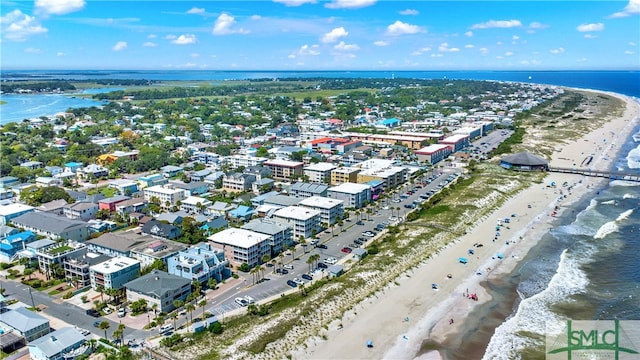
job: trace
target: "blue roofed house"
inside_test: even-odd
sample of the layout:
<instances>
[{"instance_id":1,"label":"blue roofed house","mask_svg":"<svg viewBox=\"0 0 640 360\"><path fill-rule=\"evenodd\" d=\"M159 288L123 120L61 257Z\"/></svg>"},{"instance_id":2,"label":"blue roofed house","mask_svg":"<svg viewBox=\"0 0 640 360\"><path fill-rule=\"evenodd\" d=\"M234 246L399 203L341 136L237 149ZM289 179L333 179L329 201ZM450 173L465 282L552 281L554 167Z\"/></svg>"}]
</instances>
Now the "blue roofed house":
<instances>
[{"instance_id":1,"label":"blue roofed house","mask_svg":"<svg viewBox=\"0 0 640 360\"><path fill-rule=\"evenodd\" d=\"M225 258L224 251L217 249L212 249L209 244L204 243L190 247L167 259L168 272L186 279L198 281L205 284L210 278L214 278L219 282L231 276L231 272L228 267L229 261Z\"/></svg>"},{"instance_id":2,"label":"blue roofed house","mask_svg":"<svg viewBox=\"0 0 640 360\"><path fill-rule=\"evenodd\" d=\"M254 213L254 209L250 207L243 205L239 205L236 209L229 211L229 215L231 218L243 221L247 221L250 220Z\"/></svg>"},{"instance_id":3,"label":"blue roofed house","mask_svg":"<svg viewBox=\"0 0 640 360\"><path fill-rule=\"evenodd\" d=\"M120 195L124 195L129 196L138 192L138 184L136 181L125 179L116 179L108 182L108 187L116 189Z\"/></svg>"},{"instance_id":4,"label":"blue roofed house","mask_svg":"<svg viewBox=\"0 0 640 360\"><path fill-rule=\"evenodd\" d=\"M28 346L31 360L50 360L73 359L81 355L90 353L91 349L84 335L74 327L64 327L59 329L29 343Z\"/></svg>"},{"instance_id":5,"label":"blue roofed house","mask_svg":"<svg viewBox=\"0 0 640 360\"><path fill-rule=\"evenodd\" d=\"M140 188L152 187L153 186L167 184L168 180L160 174L151 174L146 176L142 176L138 178L138 182L140 183Z\"/></svg>"},{"instance_id":6,"label":"blue roofed house","mask_svg":"<svg viewBox=\"0 0 640 360\"><path fill-rule=\"evenodd\" d=\"M222 216L217 216L209 220L202 225L201 224L200 229L205 231L208 235L210 235L222 229L228 228L228 221Z\"/></svg>"},{"instance_id":7,"label":"blue roofed house","mask_svg":"<svg viewBox=\"0 0 640 360\"><path fill-rule=\"evenodd\" d=\"M50 324L48 319L39 314L24 307L20 307L3 313L0 317L0 327L4 329L7 332L12 330L23 336L28 342L39 338L49 333L50 329Z\"/></svg>"},{"instance_id":8,"label":"blue roofed house","mask_svg":"<svg viewBox=\"0 0 640 360\"><path fill-rule=\"evenodd\" d=\"M69 162L64 164L64 171L67 172L76 173L76 171L84 166L84 164L79 162Z\"/></svg>"},{"instance_id":9,"label":"blue roofed house","mask_svg":"<svg viewBox=\"0 0 640 360\"><path fill-rule=\"evenodd\" d=\"M9 235L5 237L0 239L0 262L10 263L14 261L18 255L18 252L26 248L26 244L36 240L36 236L33 232L29 231L24 231L15 234Z\"/></svg>"},{"instance_id":10,"label":"blue roofed house","mask_svg":"<svg viewBox=\"0 0 640 360\"><path fill-rule=\"evenodd\" d=\"M378 126L386 127L387 128L391 128L395 127L400 126L401 122L402 121L396 118L388 118L379 121L375 124Z\"/></svg>"}]
</instances>

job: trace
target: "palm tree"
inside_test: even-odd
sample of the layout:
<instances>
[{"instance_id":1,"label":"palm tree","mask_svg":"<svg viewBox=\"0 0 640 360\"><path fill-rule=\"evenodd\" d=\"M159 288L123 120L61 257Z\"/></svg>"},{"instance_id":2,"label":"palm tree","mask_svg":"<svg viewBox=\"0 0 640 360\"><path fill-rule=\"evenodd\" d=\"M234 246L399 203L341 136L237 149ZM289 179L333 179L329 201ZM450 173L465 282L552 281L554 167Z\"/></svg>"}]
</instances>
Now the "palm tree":
<instances>
[{"instance_id":1,"label":"palm tree","mask_svg":"<svg viewBox=\"0 0 640 360\"><path fill-rule=\"evenodd\" d=\"M178 317L178 316L177 312L173 311L175 312L172 312L170 316L173 321L174 326L174 330L177 326L176 325L176 321Z\"/></svg>"},{"instance_id":2,"label":"palm tree","mask_svg":"<svg viewBox=\"0 0 640 360\"><path fill-rule=\"evenodd\" d=\"M205 307L207 304L207 303L206 299L202 299L198 304L202 309L202 321L206 320L205 319Z\"/></svg>"},{"instance_id":3,"label":"palm tree","mask_svg":"<svg viewBox=\"0 0 640 360\"><path fill-rule=\"evenodd\" d=\"M254 286L256 282L256 274L261 270L259 270L260 268L257 264L255 267L251 269L250 274L252 274L252 279Z\"/></svg>"},{"instance_id":4,"label":"palm tree","mask_svg":"<svg viewBox=\"0 0 640 360\"><path fill-rule=\"evenodd\" d=\"M309 256L306 262L309 266L309 272L311 272L311 267L314 261L313 256L312 254L311 256Z\"/></svg>"},{"instance_id":5,"label":"palm tree","mask_svg":"<svg viewBox=\"0 0 640 360\"><path fill-rule=\"evenodd\" d=\"M125 328L126 328L124 324L120 323L117 328L112 334L112 337L115 339L120 339L120 344L121 346L124 345L123 340L124 342L123 337Z\"/></svg>"},{"instance_id":6,"label":"palm tree","mask_svg":"<svg viewBox=\"0 0 640 360\"><path fill-rule=\"evenodd\" d=\"M193 303L190 303L185 306L186 311L189 313L190 317L190 321L191 323L193 322L192 311L196 310L195 309L195 305L194 307Z\"/></svg>"},{"instance_id":7,"label":"palm tree","mask_svg":"<svg viewBox=\"0 0 640 360\"><path fill-rule=\"evenodd\" d=\"M263 263L268 263L271 259L270 255L268 254L264 254L261 259Z\"/></svg>"},{"instance_id":8,"label":"palm tree","mask_svg":"<svg viewBox=\"0 0 640 360\"><path fill-rule=\"evenodd\" d=\"M107 330L110 326L109 322L108 322L104 320L103 321L99 323L98 327L99 329L104 330L104 338L107 339Z\"/></svg>"},{"instance_id":9,"label":"palm tree","mask_svg":"<svg viewBox=\"0 0 640 360\"><path fill-rule=\"evenodd\" d=\"M318 261L319 261L320 257L320 254L314 254L310 256L310 257L314 263L314 267L316 266Z\"/></svg>"},{"instance_id":10,"label":"palm tree","mask_svg":"<svg viewBox=\"0 0 640 360\"><path fill-rule=\"evenodd\" d=\"M100 291L101 301L104 302L104 298L103 297L105 290L104 286L102 285L98 285L96 289L99 293Z\"/></svg>"},{"instance_id":11,"label":"palm tree","mask_svg":"<svg viewBox=\"0 0 640 360\"><path fill-rule=\"evenodd\" d=\"M173 301L174 308L177 310L183 306L184 305L184 301L178 299Z\"/></svg>"}]
</instances>

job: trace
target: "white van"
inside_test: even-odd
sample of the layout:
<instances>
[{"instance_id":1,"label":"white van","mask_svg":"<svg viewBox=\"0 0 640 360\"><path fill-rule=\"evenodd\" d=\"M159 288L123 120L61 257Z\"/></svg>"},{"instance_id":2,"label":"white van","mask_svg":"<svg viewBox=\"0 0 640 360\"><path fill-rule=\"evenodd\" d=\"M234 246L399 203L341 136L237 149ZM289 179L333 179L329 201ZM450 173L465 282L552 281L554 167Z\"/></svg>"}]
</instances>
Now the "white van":
<instances>
[{"instance_id":1,"label":"white van","mask_svg":"<svg viewBox=\"0 0 640 360\"><path fill-rule=\"evenodd\" d=\"M167 324L160 327L159 332L162 334L166 333L171 332L175 329L174 328L173 324Z\"/></svg>"}]
</instances>

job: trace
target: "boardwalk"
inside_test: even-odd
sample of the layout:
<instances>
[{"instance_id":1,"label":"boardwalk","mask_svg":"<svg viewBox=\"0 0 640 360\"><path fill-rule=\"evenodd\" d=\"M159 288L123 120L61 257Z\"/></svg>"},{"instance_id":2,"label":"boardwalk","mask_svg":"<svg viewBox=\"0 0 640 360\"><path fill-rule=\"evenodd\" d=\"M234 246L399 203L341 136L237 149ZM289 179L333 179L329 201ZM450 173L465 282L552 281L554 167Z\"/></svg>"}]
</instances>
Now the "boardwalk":
<instances>
[{"instance_id":1,"label":"boardwalk","mask_svg":"<svg viewBox=\"0 0 640 360\"><path fill-rule=\"evenodd\" d=\"M587 169L573 168L553 167L549 167L548 170L550 172L565 173L578 174L586 176L606 178L612 180L623 180L627 181L640 182L640 175L614 171L603 171Z\"/></svg>"}]
</instances>

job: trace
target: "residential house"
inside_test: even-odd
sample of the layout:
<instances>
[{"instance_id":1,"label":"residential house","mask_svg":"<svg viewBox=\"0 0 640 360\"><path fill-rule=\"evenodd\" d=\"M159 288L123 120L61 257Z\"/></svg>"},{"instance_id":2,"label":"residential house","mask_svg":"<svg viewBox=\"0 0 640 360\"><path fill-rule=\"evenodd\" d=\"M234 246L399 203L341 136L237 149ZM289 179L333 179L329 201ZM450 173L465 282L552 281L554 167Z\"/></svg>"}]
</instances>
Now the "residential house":
<instances>
[{"instance_id":1,"label":"residential house","mask_svg":"<svg viewBox=\"0 0 640 360\"><path fill-rule=\"evenodd\" d=\"M121 289L125 283L137 277L141 268L139 260L127 257L120 256L89 267L91 284L91 287L96 291L100 285L105 289Z\"/></svg>"},{"instance_id":2,"label":"residential house","mask_svg":"<svg viewBox=\"0 0 640 360\"><path fill-rule=\"evenodd\" d=\"M263 205L271 205L282 208L284 207L297 205L301 199L292 196L284 195L277 194L269 197L263 200Z\"/></svg>"},{"instance_id":3,"label":"residential house","mask_svg":"<svg viewBox=\"0 0 640 360\"><path fill-rule=\"evenodd\" d=\"M125 179L117 179L109 182L107 187L115 189L120 195L130 196L138 192L138 184L136 181Z\"/></svg>"},{"instance_id":4,"label":"residential house","mask_svg":"<svg viewBox=\"0 0 640 360\"><path fill-rule=\"evenodd\" d=\"M19 164L19 166L25 168L29 170L35 170L40 168L43 167L43 163L38 161L29 161Z\"/></svg>"},{"instance_id":5,"label":"residential house","mask_svg":"<svg viewBox=\"0 0 640 360\"><path fill-rule=\"evenodd\" d=\"M185 301L187 297L191 294L191 280L185 278L167 273L159 270L154 270L149 273L131 281L127 282L124 286L126 288L127 300L130 303L143 299L146 301L149 307L156 305L157 312L168 313L175 309L174 304L175 300Z\"/></svg>"},{"instance_id":6,"label":"residential house","mask_svg":"<svg viewBox=\"0 0 640 360\"><path fill-rule=\"evenodd\" d=\"M256 181L256 177L254 175L236 172L232 173L228 173L223 176L223 184L222 188L228 191L236 192L237 191L246 191L251 190L252 184Z\"/></svg>"},{"instance_id":7,"label":"residential house","mask_svg":"<svg viewBox=\"0 0 640 360\"><path fill-rule=\"evenodd\" d=\"M130 248L130 257L140 260L142 268L152 265L156 261L161 261L166 265L168 261L168 258L174 256L181 251L184 251L188 245L169 240L153 238L148 236L146 236L142 239L149 240L134 246Z\"/></svg>"},{"instance_id":8,"label":"residential house","mask_svg":"<svg viewBox=\"0 0 640 360\"><path fill-rule=\"evenodd\" d=\"M0 225L7 225L14 219L23 215L34 211L34 207L18 203L11 203L7 205L0 205Z\"/></svg>"},{"instance_id":9,"label":"residential house","mask_svg":"<svg viewBox=\"0 0 640 360\"><path fill-rule=\"evenodd\" d=\"M98 203L100 211L101 210L107 210L110 212L115 212L118 204L130 199L130 197L129 196L121 195L117 195L112 197L102 199Z\"/></svg>"},{"instance_id":10,"label":"residential house","mask_svg":"<svg viewBox=\"0 0 640 360\"><path fill-rule=\"evenodd\" d=\"M349 182L352 183L357 183L357 176L361 169L354 167L339 167L331 171L331 178L330 183L334 186Z\"/></svg>"},{"instance_id":11,"label":"residential house","mask_svg":"<svg viewBox=\"0 0 640 360\"><path fill-rule=\"evenodd\" d=\"M288 195L298 198L308 198L314 196L326 196L329 186L324 184L314 183L301 182L297 182L288 187Z\"/></svg>"},{"instance_id":12,"label":"residential house","mask_svg":"<svg viewBox=\"0 0 640 360\"><path fill-rule=\"evenodd\" d=\"M136 197L120 202L116 204L116 212L122 215L137 213L141 213L146 209L148 205L148 201L140 197Z\"/></svg>"},{"instance_id":13,"label":"residential house","mask_svg":"<svg viewBox=\"0 0 640 360\"><path fill-rule=\"evenodd\" d=\"M68 205L67 201L63 199L57 199L59 200L55 200L45 203L42 204L35 209L38 211L51 213L57 215L64 215L64 207Z\"/></svg>"},{"instance_id":14,"label":"residential house","mask_svg":"<svg viewBox=\"0 0 640 360\"><path fill-rule=\"evenodd\" d=\"M205 209L213 204L211 201L205 198L194 196L190 196L183 200L180 206L180 210L192 214L203 213Z\"/></svg>"},{"instance_id":15,"label":"residential house","mask_svg":"<svg viewBox=\"0 0 640 360\"><path fill-rule=\"evenodd\" d=\"M271 248L268 240L271 236L244 229L229 228L208 237L209 242L215 247L224 251L225 257L229 259L233 264L239 267L242 263L247 263L251 268L262 263L262 258L265 254L271 256Z\"/></svg>"},{"instance_id":16,"label":"residential house","mask_svg":"<svg viewBox=\"0 0 640 360\"><path fill-rule=\"evenodd\" d=\"M246 168L252 166L261 166L264 162L268 160L267 158L250 156L244 155L233 155L231 156L227 156L224 160L224 164L229 165L231 169L235 169L239 167L243 167Z\"/></svg>"},{"instance_id":17,"label":"residential house","mask_svg":"<svg viewBox=\"0 0 640 360\"><path fill-rule=\"evenodd\" d=\"M151 220L145 224L142 228L142 233L168 239L173 239L178 238L181 234L181 230L177 227L170 224L166 224L155 220Z\"/></svg>"},{"instance_id":18,"label":"residential house","mask_svg":"<svg viewBox=\"0 0 640 360\"><path fill-rule=\"evenodd\" d=\"M328 197L344 201L343 207L357 209L364 207L367 203L371 201L371 190L368 185L351 183L342 183L344 184L329 188L327 192Z\"/></svg>"},{"instance_id":19,"label":"residential house","mask_svg":"<svg viewBox=\"0 0 640 360\"><path fill-rule=\"evenodd\" d=\"M3 176L5 177L0 177L0 187L8 187L19 183L19 179L15 177L9 176Z\"/></svg>"},{"instance_id":20,"label":"residential house","mask_svg":"<svg viewBox=\"0 0 640 360\"><path fill-rule=\"evenodd\" d=\"M333 164L325 162L320 162L318 163L311 164L303 168L303 173L307 178L308 182L314 183L329 184L331 179L331 171L338 167Z\"/></svg>"},{"instance_id":21,"label":"residential house","mask_svg":"<svg viewBox=\"0 0 640 360\"><path fill-rule=\"evenodd\" d=\"M70 256L62 260L62 265L64 269L65 279L71 283L73 283L75 287L79 289L87 287L91 285L90 272L89 270L91 266L99 264L111 258L107 255L88 252L78 254L75 256Z\"/></svg>"},{"instance_id":22,"label":"residential house","mask_svg":"<svg viewBox=\"0 0 640 360\"><path fill-rule=\"evenodd\" d=\"M178 226L178 225L182 224L184 218L190 215L186 212L181 210L182 211L174 212L166 212L162 213L157 216L156 216L155 220Z\"/></svg>"},{"instance_id":23,"label":"residential house","mask_svg":"<svg viewBox=\"0 0 640 360\"><path fill-rule=\"evenodd\" d=\"M25 249L27 244L36 240L36 236L33 232L29 231L25 231L21 232L16 231L16 233L0 236L0 262L10 263L14 261L18 255L21 250Z\"/></svg>"},{"instance_id":24,"label":"residential house","mask_svg":"<svg viewBox=\"0 0 640 360\"><path fill-rule=\"evenodd\" d=\"M283 251L285 246L290 247L293 243L293 231L292 227L277 221L269 219L261 219L252 220L242 226L243 229L270 236L267 240L266 240L270 248L270 257L273 258Z\"/></svg>"},{"instance_id":25,"label":"residential house","mask_svg":"<svg viewBox=\"0 0 640 360\"><path fill-rule=\"evenodd\" d=\"M250 207L243 205L239 205L238 207L234 209L229 212L229 216L234 219L236 219L242 221L247 221L251 219L251 218L254 214L254 210Z\"/></svg>"},{"instance_id":26,"label":"residential house","mask_svg":"<svg viewBox=\"0 0 640 360\"><path fill-rule=\"evenodd\" d=\"M75 162L69 162L65 164L64 165L64 172L68 172L73 173L75 174L78 170L84 167L84 165L83 163Z\"/></svg>"},{"instance_id":27,"label":"residential house","mask_svg":"<svg viewBox=\"0 0 640 360\"><path fill-rule=\"evenodd\" d=\"M28 249L36 247L35 255L37 259L40 271L48 277L53 275L57 270L62 270L64 261L69 258L76 258L83 255L87 252L87 248L84 244L72 242L62 243L43 243L44 246L39 246L37 240L28 245Z\"/></svg>"},{"instance_id":28,"label":"residential house","mask_svg":"<svg viewBox=\"0 0 640 360\"><path fill-rule=\"evenodd\" d=\"M59 178L53 177L36 177L35 182L37 186L44 187L57 186L61 186L63 181Z\"/></svg>"},{"instance_id":29,"label":"residential house","mask_svg":"<svg viewBox=\"0 0 640 360\"><path fill-rule=\"evenodd\" d=\"M210 214L215 215L220 215L226 217L229 211L234 210L237 206L237 205L224 202L220 201L216 201L214 204L207 208L207 212Z\"/></svg>"},{"instance_id":30,"label":"residential house","mask_svg":"<svg viewBox=\"0 0 640 360\"><path fill-rule=\"evenodd\" d=\"M109 173L107 169L99 165L95 164L91 164L87 166L76 170L76 174L80 179L87 180L97 179L108 176Z\"/></svg>"},{"instance_id":31,"label":"residential house","mask_svg":"<svg viewBox=\"0 0 640 360\"><path fill-rule=\"evenodd\" d=\"M232 275L228 267L229 262L225 257L225 253L221 250L212 248L209 244L204 243L192 246L167 259L168 273L187 279L190 281L197 281L204 285L211 277L220 282Z\"/></svg>"},{"instance_id":32,"label":"residential house","mask_svg":"<svg viewBox=\"0 0 640 360\"><path fill-rule=\"evenodd\" d=\"M121 232L105 233L93 239L88 240L85 244L88 246L89 251L100 254L104 254L110 257L114 257L123 256L130 257L132 249L152 242L157 240L150 237L146 237L132 232Z\"/></svg>"},{"instance_id":33,"label":"residential house","mask_svg":"<svg viewBox=\"0 0 640 360\"><path fill-rule=\"evenodd\" d=\"M77 241L85 241L88 237L88 226L86 222L76 220L68 219L64 217L42 212L29 212L12 219L11 222L14 226L32 231L38 235L46 236L55 239L61 239Z\"/></svg>"},{"instance_id":34,"label":"residential house","mask_svg":"<svg viewBox=\"0 0 640 360\"><path fill-rule=\"evenodd\" d=\"M43 336L50 332L50 325L49 320L36 312L23 307L19 307L3 313L0 317L0 327L5 328L5 331L12 330L25 338L28 343Z\"/></svg>"},{"instance_id":35,"label":"residential house","mask_svg":"<svg viewBox=\"0 0 640 360\"><path fill-rule=\"evenodd\" d=\"M63 207L63 212L65 217L72 219L77 219L87 221L95 218L98 211L98 205L92 203L84 202L75 202L77 203L69 204Z\"/></svg>"},{"instance_id":36,"label":"residential house","mask_svg":"<svg viewBox=\"0 0 640 360\"><path fill-rule=\"evenodd\" d=\"M183 190L185 194L185 197L190 196L196 196L208 193L209 191L209 185L203 182L199 181L192 181L188 183L173 181L168 184L174 188Z\"/></svg>"},{"instance_id":37,"label":"residential house","mask_svg":"<svg viewBox=\"0 0 640 360\"><path fill-rule=\"evenodd\" d=\"M205 178L212 173L212 169L206 168L201 170L196 171L192 171L189 175L190 180L193 182L200 182L204 181Z\"/></svg>"},{"instance_id":38,"label":"residential house","mask_svg":"<svg viewBox=\"0 0 640 360\"><path fill-rule=\"evenodd\" d=\"M216 216L211 219L207 220L204 224L200 226L200 229L205 231L209 235L214 233L221 229L224 229L228 227L228 221L222 216Z\"/></svg>"},{"instance_id":39,"label":"residential house","mask_svg":"<svg viewBox=\"0 0 640 360\"><path fill-rule=\"evenodd\" d=\"M168 183L168 180L160 174L149 174L151 175L143 176L139 177L138 180L141 189L144 188L155 186L159 186Z\"/></svg>"},{"instance_id":40,"label":"residential house","mask_svg":"<svg viewBox=\"0 0 640 360\"><path fill-rule=\"evenodd\" d=\"M320 211L321 223L328 224L329 227L334 224L343 217L343 205L344 201L336 199L325 197L314 196L301 200L298 206Z\"/></svg>"},{"instance_id":41,"label":"residential house","mask_svg":"<svg viewBox=\"0 0 640 360\"><path fill-rule=\"evenodd\" d=\"M76 327L64 327L52 332L47 335L33 341L28 344L30 358L33 360L52 360L73 359L91 352L91 346L87 343L87 339Z\"/></svg>"},{"instance_id":42,"label":"residential house","mask_svg":"<svg viewBox=\"0 0 640 360\"><path fill-rule=\"evenodd\" d=\"M212 190L216 188L216 184L220 179L220 184L223 182L221 182L223 175L224 177L224 172L220 171L215 171L205 177L202 181L203 181L208 185L210 190Z\"/></svg>"},{"instance_id":43,"label":"residential house","mask_svg":"<svg viewBox=\"0 0 640 360\"><path fill-rule=\"evenodd\" d=\"M166 178L170 178L174 177L183 172L183 168L176 166L171 165L167 165L160 168L162 176Z\"/></svg>"},{"instance_id":44,"label":"residential house","mask_svg":"<svg viewBox=\"0 0 640 360\"><path fill-rule=\"evenodd\" d=\"M258 180L257 180L251 185L251 189L254 193L255 194L260 194L264 192L270 191L273 189L275 182L273 179L267 178L262 178Z\"/></svg>"},{"instance_id":45,"label":"residential house","mask_svg":"<svg viewBox=\"0 0 640 360\"><path fill-rule=\"evenodd\" d=\"M315 234L320 228L321 213L319 211L297 206L289 206L278 210L273 213L273 219L292 227L293 231L293 236L296 238L308 238Z\"/></svg>"},{"instance_id":46,"label":"residential house","mask_svg":"<svg viewBox=\"0 0 640 360\"><path fill-rule=\"evenodd\" d=\"M270 197L275 195L279 195L279 192L275 191L270 191L270 192L259 195L252 198L251 201L252 205L255 207L262 205L263 205L265 200Z\"/></svg>"},{"instance_id":47,"label":"residential house","mask_svg":"<svg viewBox=\"0 0 640 360\"><path fill-rule=\"evenodd\" d=\"M278 181L289 182L303 175L303 169L304 163L302 162L284 160L275 159L264 162L264 165L268 167L271 170L273 179Z\"/></svg>"},{"instance_id":48,"label":"residential house","mask_svg":"<svg viewBox=\"0 0 640 360\"><path fill-rule=\"evenodd\" d=\"M160 206L164 209L168 209L174 206L177 206L178 201L182 201L186 197L184 190L180 189L173 188L168 185L164 186L157 185L155 186L148 187L143 190L145 200L152 204L156 198Z\"/></svg>"}]
</instances>

